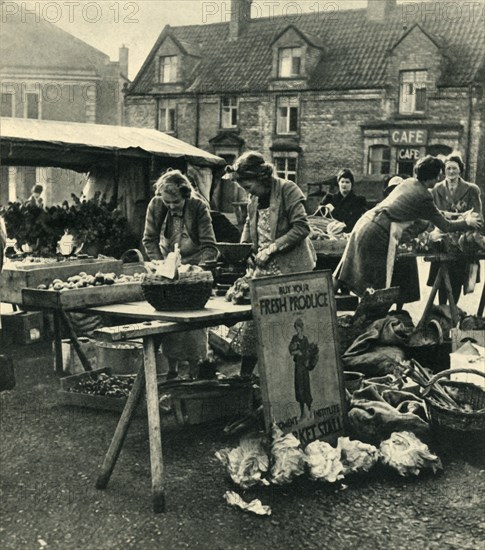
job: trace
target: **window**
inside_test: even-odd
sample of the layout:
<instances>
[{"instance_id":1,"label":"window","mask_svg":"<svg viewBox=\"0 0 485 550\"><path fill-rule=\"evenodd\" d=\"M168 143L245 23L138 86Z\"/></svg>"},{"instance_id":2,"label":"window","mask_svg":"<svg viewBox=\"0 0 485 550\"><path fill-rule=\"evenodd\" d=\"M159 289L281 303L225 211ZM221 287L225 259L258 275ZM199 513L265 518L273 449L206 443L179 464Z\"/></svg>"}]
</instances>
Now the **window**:
<instances>
[{"instance_id":1,"label":"window","mask_svg":"<svg viewBox=\"0 0 485 550\"><path fill-rule=\"evenodd\" d=\"M400 74L400 86L399 109L399 114L405 114L424 113L426 109L426 88L427 70L421 70L419 71L402 71Z\"/></svg>"},{"instance_id":2,"label":"window","mask_svg":"<svg viewBox=\"0 0 485 550\"><path fill-rule=\"evenodd\" d=\"M168 83L177 81L177 71L178 63L177 56L166 56L160 57L159 74L159 79L160 83Z\"/></svg>"},{"instance_id":3,"label":"window","mask_svg":"<svg viewBox=\"0 0 485 550\"><path fill-rule=\"evenodd\" d=\"M221 128L233 128L237 127L238 123L238 99L235 97L223 97L221 101Z\"/></svg>"},{"instance_id":4,"label":"window","mask_svg":"<svg viewBox=\"0 0 485 550\"><path fill-rule=\"evenodd\" d=\"M385 145L374 145L369 147L368 162L368 174L373 175L386 174L390 174L390 147Z\"/></svg>"},{"instance_id":5,"label":"window","mask_svg":"<svg viewBox=\"0 0 485 550\"><path fill-rule=\"evenodd\" d=\"M301 71L301 48L298 47L294 48L280 48L279 53L278 76L281 77L289 77L296 76L300 75Z\"/></svg>"},{"instance_id":6,"label":"window","mask_svg":"<svg viewBox=\"0 0 485 550\"><path fill-rule=\"evenodd\" d=\"M0 102L0 112L1 116L6 117L14 117L14 94L12 93L2 92Z\"/></svg>"},{"instance_id":7,"label":"window","mask_svg":"<svg viewBox=\"0 0 485 550\"><path fill-rule=\"evenodd\" d=\"M278 177L296 182L297 170L297 157L281 156L274 156L274 161L277 174Z\"/></svg>"},{"instance_id":8,"label":"window","mask_svg":"<svg viewBox=\"0 0 485 550\"><path fill-rule=\"evenodd\" d=\"M427 149L426 153L435 157L439 155L442 156L448 156L452 151L451 147L447 146L448 145L434 144L436 145L431 145L427 147Z\"/></svg>"},{"instance_id":9,"label":"window","mask_svg":"<svg viewBox=\"0 0 485 550\"><path fill-rule=\"evenodd\" d=\"M289 97L286 96L277 98L277 110L276 133L279 134L283 134L296 133L298 130L298 99L295 97Z\"/></svg>"},{"instance_id":10,"label":"window","mask_svg":"<svg viewBox=\"0 0 485 550\"><path fill-rule=\"evenodd\" d=\"M159 130L163 132L170 133L175 132L176 128L176 104L174 100L163 100L160 102L159 115Z\"/></svg>"},{"instance_id":11,"label":"window","mask_svg":"<svg viewBox=\"0 0 485 550\"><path fill-rule=\"evenodd\" d=\"M25 92L24 118L36 119L40 119L40 100L39 93L35 92Z\"/></svg>"}]
</instances>

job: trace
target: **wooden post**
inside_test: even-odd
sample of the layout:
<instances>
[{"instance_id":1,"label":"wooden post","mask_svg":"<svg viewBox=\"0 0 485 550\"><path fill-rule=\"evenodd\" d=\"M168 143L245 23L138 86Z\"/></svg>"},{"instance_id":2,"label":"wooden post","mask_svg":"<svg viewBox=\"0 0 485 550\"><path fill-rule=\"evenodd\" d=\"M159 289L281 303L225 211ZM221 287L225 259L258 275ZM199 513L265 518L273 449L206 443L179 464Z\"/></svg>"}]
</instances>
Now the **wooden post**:
<instances>
[{"instance_id":1,"label":"wooden post","mask_svg":"<svg viewBox=\"0 0 485 550\"><path fill-rule=\"evenodd\" d=\"M107 486L123 445L124 441L138 404L143 393L143 387L145 379L145 374L143 364L139 369L132 388L116 429L108 450L104 459L96 484L96 489L105 489Z\"/></svg>"},{"instance_id":2,"label":"wooden post","mask_svg":"<svg viewBox=\"0 0 485 550\"><path fill-rule=\"evenodd\" d=\"M165 499L163 479L163 463L160 419L157 377L155 353L154 340L153 336L147 336L143 338L144 352L144 363L146 382L146 391L149 435L152 487L153 509L155 513L165 512Z\"/></svg>"},{"instance_id":3,"label":"wooden post","mask_svg":"<svg viewBox=\"0 0 485 550\"><path fill-rule=\"evenodd\" d=\"M441 283L442 276L441 265L440 265L434 282L427 302L422 316L417 326L417 330L422 329L425 321L432 307L437 293Z\"/></svg>"},{"instance_id":4,"label":"wooden post","mask_svg":"<svg viewBox=\"0 0 485 550\"><path fill-rule=\"evenodd\" d=\"M485 306L485 284L484 284L480 301L479 306L477 311L477 315L478 317L482 317L484 312Z\"/></svg>"},{"instance_id":5,"label":"wooden post","mask_svg":"<svg viewBox=\"0 0 485 550\"><path fill-rule=\"evenodd\" d=\"M63 309L59 309L59 314L65 325L68 330L69 336L83 366L86 371L91 371L92 369L91 365L89 360L83 351L71 322L67 314Z\"/></svg>"}]
</instances>

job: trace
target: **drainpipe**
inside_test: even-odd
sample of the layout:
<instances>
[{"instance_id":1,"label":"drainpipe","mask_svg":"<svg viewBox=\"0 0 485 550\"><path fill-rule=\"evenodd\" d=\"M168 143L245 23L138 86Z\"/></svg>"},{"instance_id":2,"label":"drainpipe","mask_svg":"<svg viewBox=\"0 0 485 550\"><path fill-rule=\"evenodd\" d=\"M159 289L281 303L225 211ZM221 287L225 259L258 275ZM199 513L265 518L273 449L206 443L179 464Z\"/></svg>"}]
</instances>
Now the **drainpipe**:
<instances>
[{"instance_id":1,"label":"drainpipe","mask_svg":"<svg viewBox=\"0 0 485 550\"><path fill-rule=\"evenodd\" d=\"M195 95L196 108L195 117L196 118L195 123L195 147L199 147L200 122L200 110L199 93L196 92Z\"/></svg>"},{"instance_id":2,"label":"drainpipe","mask_svg":"<svg viewBox=\"0 0 485 550\"><path fill-rule=\"evenodd\" d=\"M470 82L468 85L468 120L467 139L467 143L465 161L465 178L468 182L470 179L470 166L469 162L471 155L470 151L471 147L472 133L472 126L473 104L473 95L474 83Z\"/></svg>"},{"instance_id":3,"label":"drainpipe","mask_svg":"<svg viewBox=\"0 0 485 550\"><path fill-rule=\"evenodd\" d=\"M160 98L157 97L156 100L156 105L155 124L155 129L158 130L159 130L160 126L160 119L159 121L160 115Z\"/></svg>"}]
</instances>

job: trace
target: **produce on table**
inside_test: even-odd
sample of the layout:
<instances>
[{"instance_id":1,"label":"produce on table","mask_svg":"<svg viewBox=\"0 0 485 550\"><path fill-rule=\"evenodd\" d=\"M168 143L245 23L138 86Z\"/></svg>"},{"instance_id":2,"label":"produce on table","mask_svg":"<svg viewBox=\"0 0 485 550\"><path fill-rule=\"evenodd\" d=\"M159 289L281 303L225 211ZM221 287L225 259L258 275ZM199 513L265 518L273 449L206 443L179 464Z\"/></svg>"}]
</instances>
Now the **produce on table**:
<instances>
[{"instance_id":1,"label":"produce on table","mask_svg":"<svg viewBox=\"0 0 485 550\"><path fill-rule=\"evenodd\" d=\"M348 475L346 474L368 471L375 465L379 458L379 454L378 450L375 446L356 440L351 440L347 437L340 437L338 440L337 449L339 449L341 454L340 459L343 466L343 476Z\"/></svg>"},{"instance_id":2,"label":"produce on table","mask_svg":"<svg viewBox=\"0 0 485 550\"><path fill-rule=\"evenodd\" d=\"M380 446L380 453L382 462L394 469L402 476L418 475L423 468L431 468L434 473L443 468L439 457L431 453L427 445L422 442L411 432L404 431L402 432L394 432L387 440L382 442Z\"/></svg>"},{"instance_id":3,"label":"produce on table","mask_svg":"<svg viewBox=\"0 0 485 550\"><path fill-rule=\"evenodd\" d=\"M135 376L110 376L104 373L99 373L96 378L84 379L80 380L73 386L69 388L68 392L115 397L128 397L129 394L134 384Z\"/></svg>"},{"instance_id":4,"label":"produce on table","mask_svg":"<svg viewBox=\"0 0 485 550\"><path fill-rule=\"evenodd\" d=\"M340 459L341 453L340 448L334 448L329 444L325 442L316 440L308 445L305 450L306 460L310 468L310 475L312 479L317 480L326 481L332 483L344 478L344 467Z\"/></svg>"},{"instance_id":5,"label":"produce on table","mask_svg":"<svg viewBox=\"0 0 485 550\"><path fill-rule=\"evenodd\" d=\"M44 290L64 291L79 288L83 288L95 286L109 285L133 282L141 282L142 273L137 273L133 275L127 275L123 274L118 276L114 273L105 273L99 272L94 275L89 275L85 272L81 272L77 275L71 276L66 281L56 278L49 285L41 284L37 286L37 289Z\"/></svg>"},{"instance_id":6,"label":"produce on table","mask_svg":"<svg viewBox=\"0 0 485 550\"><path fill-rule=\"evenodd\" d=\"M345 223L335 220L328 222L325 228L319 227L315 225L310 224L310 238L314 240L326 240L347 239L349 235L344 232L346 225Z\"/></svg>"},{"instance_id":7,"label":"produce on table","mask_svg":"<svg viewBox=\"0 0 485 550\"><path fill-rule=\"evenodd\" d=\"M225 295L225 300L230 301L234 304L242 304L250 302L250 288L249 284L250 278L247 274L245 276L240 278L236 280L232 286L227 291Z\"/></svg>"},{"instance_id":8,"label":"produce on table","mask_svg":"<svg viewBox=\"0 0 485 550\"><path fill-rule=\"evenodd\" d=\"M429 232L424 232L414 239L414 247L417 252L424 252L435 253L444 252L454 254L463 254L471 255L485 251L485 237L479 230L471 229L464 232L445 233L436 228Z\"/></svg>"},{"instance_id":9,"label":"produce on table","mask_svg":"<svg viewBox=\"0 0 485 550\"><path fill-rule=\"evenodd\" d=\"M272 437L271 453L272 457L271 477L270 481L274 484L280 485L291 482L294 478L303 474L305 470L306 459L305 454L301 448L299 440L291 433L284 435L282 431L273 423L271 438Z\"/></svg>"},{"instance_id":10,"label":"produce on table","mask_svg":"<svg viewBox=\"0 0 485 550\"><path fill-rule=\"evenodd\" d=\"M267 481L263 479L269 468L269 462L268 455L265 448L263 439L259 436L252 435L241 438L239 447L231 449L225 448L215 453L216 458L225 466L232 480L238 485L245 489L254 485L262 483L268 485Z\"/></svg>"}]
</instances>

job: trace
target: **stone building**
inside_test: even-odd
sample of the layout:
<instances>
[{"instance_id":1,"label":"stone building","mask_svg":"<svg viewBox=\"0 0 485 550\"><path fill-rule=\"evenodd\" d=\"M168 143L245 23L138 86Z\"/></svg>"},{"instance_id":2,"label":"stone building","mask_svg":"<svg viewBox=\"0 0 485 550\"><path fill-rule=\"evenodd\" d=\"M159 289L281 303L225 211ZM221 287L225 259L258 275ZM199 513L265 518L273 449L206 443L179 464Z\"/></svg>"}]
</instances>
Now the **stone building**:
<instances>
[{"instance_id":1,"label":"stone building","mask_svg":"<svg viewBox=\"0 0 485 550\"><path fill-rule=\"evenodd\" d=\"M485 179L484 156L484 102L483 98L485 46L484 2L453 4L461 10L452 12L444 1L396 4L396 0L369 0L365 9L315 12L290 16L250 18L251 0L233 0L229 21L211 24L175 27L165 26L138 74L125 95L125 124L159 129L223 157L229 162L244 150L258 149L273 161L280 175L295 180L307 192L309 185L329 181L343 165L349 167L357 174L359 191L371 198L380 198L383 176L390 173L411 174L416 160L427 153L445 154L453 150L461 151L467 163L466 177L481 184ZM223 198L224 210L235 197L231 195Z\"/></svg>"},{"instance_id":2,"label":"stone building","mask_svg":"<svg viewBox=\"0 0 485 550\"><path fill-rule=\"evenodd\" d=\"M119 62L112 62L107 55L36 15L10 9L14 3L2 5L2 23L0 49L0 113L2 117L10 117L117 125L123 124L123 105L122 86L127 83L128 61L128 48L120 48ZM37 182L44 186L44 200L47 205L70 198L71 192L79 193L85 183L85 176L75 172L54 168L22 167L1 168L0 204L5 204L10 200L22 200L29 196L32 185Z\"/></svg>"}]
</instances>

